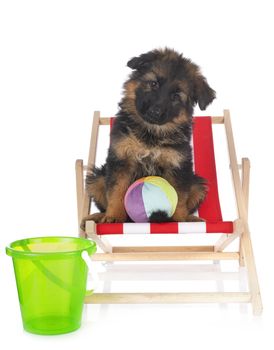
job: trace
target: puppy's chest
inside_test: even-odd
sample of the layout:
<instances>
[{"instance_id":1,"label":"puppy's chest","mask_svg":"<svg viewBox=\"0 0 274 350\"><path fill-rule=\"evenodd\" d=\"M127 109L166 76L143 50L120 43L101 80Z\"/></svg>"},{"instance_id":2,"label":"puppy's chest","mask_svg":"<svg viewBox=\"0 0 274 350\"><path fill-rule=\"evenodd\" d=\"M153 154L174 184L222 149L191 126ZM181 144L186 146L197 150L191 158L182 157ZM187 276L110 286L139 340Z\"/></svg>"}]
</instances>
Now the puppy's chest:
<instances>
[{"instance_id":1,"label":"puppy's chest","mask_svg":"<svg viewBox=\"0 0 274 350\"><path fill-rule=\"evenodd\" d=\"M161 167L180 167L180 165L184 159L184 155L177 151L171 147L160 146L156 146L152 147L138 140L134 137L130 137L125 139L118 143L116 149L116 153L118 150L118 156L122 159L127 159L127 160L138 164L146 168Z\"/></svg>"}]
</instances>

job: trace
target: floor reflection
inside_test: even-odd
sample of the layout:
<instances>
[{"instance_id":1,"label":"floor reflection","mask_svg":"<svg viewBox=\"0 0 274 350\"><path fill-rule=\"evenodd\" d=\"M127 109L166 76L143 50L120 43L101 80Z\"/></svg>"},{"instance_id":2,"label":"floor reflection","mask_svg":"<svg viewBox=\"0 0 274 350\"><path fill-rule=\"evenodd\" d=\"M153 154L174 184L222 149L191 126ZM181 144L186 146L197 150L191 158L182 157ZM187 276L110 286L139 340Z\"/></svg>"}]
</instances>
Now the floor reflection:
<instances>
[{"instance_id":1,"label":"floor reflection","mask_svg":"<svg viewBox=\"0 0 274 350\"><path fill-rule=\"evenodd\" d=\"M141 262L124 262L106 263L94 262L93 275L98 276L95 278L96 284L95 293L126 292L203 292L245 292L248 290L247 286L246 269L243 267L239 267L238 263L233 261L220 261L208 262L203 263L190 262L155 262L151 263ZM100 306L101 318L106 314L110 305L105 304ZM239 304L241 313L247 313L247 304ZM219 308L223 310L227 308L227 304L219 304Z\"/></svg>"}]
</instances>

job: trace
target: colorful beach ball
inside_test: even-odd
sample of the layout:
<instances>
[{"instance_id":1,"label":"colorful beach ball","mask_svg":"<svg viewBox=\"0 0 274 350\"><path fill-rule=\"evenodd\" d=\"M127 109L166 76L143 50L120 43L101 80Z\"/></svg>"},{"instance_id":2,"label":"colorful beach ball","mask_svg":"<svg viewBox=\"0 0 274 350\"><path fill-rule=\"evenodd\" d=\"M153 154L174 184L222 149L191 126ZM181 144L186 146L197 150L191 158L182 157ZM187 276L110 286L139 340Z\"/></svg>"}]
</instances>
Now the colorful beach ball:
<instances>
[{"instance_id":1,"label":"colorful beach ball","mask_svg":"<svg viewBox=\"0 0 274 350\"><path fill-rule=\"evenodd\" d=\"M124 201L126 211L131 219L135 222L150 222L150 216L157 211L161 211L167 214L168 217L170 217L174 214L178 201L178 197L174 187L170 185L168 181L161 177L155 176L149 176L137 180L129 187L126 193Z\"/></svg>"}]
</instances>

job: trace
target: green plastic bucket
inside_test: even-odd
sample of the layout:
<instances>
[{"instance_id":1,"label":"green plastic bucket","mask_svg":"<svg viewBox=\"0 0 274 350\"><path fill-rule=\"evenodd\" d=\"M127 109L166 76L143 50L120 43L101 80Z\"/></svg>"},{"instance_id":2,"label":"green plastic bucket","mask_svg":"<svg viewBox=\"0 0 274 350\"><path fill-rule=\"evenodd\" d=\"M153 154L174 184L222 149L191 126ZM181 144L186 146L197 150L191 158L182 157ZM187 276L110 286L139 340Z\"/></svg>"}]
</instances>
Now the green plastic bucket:
<instances>
[{"instance_id":1,"label":"green plastic bucket","mask_svg":"<svg viewBox=\"0 0 274 350\"><path fill-rule=\"evenodd\" d=\"M67 237L42 237L40 238L32 238L15 241L6 248L6 253L13 258L13 262L19 299L24 329L31 333L48 335L61 334L71 332L79 328L81 324L82 313L86 288L88 267L81 254L85 251L90 255L96 253L96 243L87 239Z\"/></svg>"}]
</instances>

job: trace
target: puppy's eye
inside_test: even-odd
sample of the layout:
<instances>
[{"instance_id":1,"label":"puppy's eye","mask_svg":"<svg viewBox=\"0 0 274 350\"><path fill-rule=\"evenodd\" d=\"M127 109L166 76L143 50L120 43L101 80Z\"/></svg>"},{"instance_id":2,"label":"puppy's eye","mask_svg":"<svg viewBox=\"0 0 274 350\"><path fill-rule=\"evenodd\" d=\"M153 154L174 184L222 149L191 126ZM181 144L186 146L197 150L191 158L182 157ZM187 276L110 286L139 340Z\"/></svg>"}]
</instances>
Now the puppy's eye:
<instances>
[{"instance_id":1,"label":"puppy's eye","mask_svg":"<svg viewBox=\"0 0 274 350\"><path fill-rule=\"evenodd\" d=\"M174 92L176 93L172 93L171 96L171 100L174 101L180 101L181 100L180 95L178 92Z\"/></svg>"},{"instance_id":2,"label":"puppy's eye","mask_svg":"<svg viewBox=\"0 0 274 350\"><path fill-rule=\"evenodd\" d=\"M159 83L156 81L149 81L148 83L151 88L153 89L157 89L159 87Z\"/></svg>"}]
</instances>

